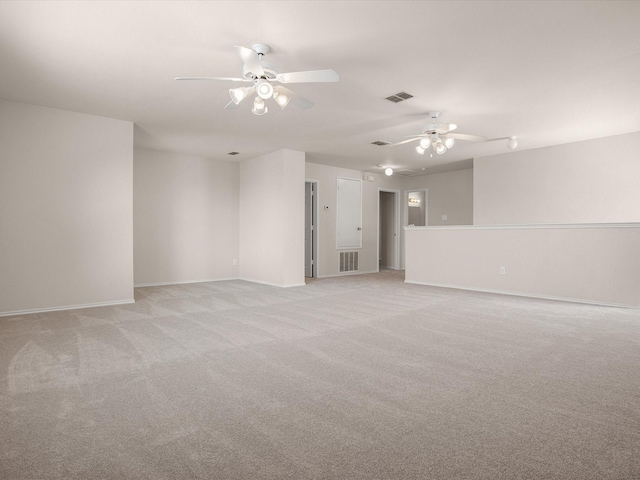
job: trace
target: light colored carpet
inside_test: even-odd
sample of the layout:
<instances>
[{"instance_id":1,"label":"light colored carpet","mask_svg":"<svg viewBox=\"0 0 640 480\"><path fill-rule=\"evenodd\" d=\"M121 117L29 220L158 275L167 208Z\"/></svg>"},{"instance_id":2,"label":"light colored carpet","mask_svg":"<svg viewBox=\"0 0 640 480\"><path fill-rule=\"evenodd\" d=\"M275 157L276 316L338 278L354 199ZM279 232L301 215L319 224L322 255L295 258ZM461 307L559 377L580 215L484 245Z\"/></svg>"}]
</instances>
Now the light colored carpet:
<instances>
[{"instance_id":1,"label":"light colored carpet","mask_svg":"<svg viewBox=\"0 0 640 480\"><path fill-rule=\"evenodd\" d=\"M132 305L0 318L0 479L599 479L640 479L640 311L475 293L405 284L402 272L385 271L378 274L315 280L304 287L284 289L238 281L140 288Z\"/></svg>"}]
</instances>

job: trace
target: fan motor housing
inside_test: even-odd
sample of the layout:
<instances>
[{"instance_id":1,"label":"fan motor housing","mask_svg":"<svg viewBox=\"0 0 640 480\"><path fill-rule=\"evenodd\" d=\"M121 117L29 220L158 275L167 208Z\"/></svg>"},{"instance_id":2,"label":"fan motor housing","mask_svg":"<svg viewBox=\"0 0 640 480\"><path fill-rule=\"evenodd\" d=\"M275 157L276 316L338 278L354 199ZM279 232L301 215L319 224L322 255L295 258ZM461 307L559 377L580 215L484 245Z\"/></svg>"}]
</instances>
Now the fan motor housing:
<instances>
[{"instance_id":1,"label":"fan motor housing","mask_svg":"<svg viewBox=\"0 0 640 480\"><path fill-rule=\"evenodd\" d=\"M277 75L276 68L274 65L267 62L261 62L264 71L264 75L259 77L259 76L250 71L246 65L243 65L243 78L250 80L254 80L259 78L263 78L271 81L275 80Z\"/></svg>"}]
</instances>

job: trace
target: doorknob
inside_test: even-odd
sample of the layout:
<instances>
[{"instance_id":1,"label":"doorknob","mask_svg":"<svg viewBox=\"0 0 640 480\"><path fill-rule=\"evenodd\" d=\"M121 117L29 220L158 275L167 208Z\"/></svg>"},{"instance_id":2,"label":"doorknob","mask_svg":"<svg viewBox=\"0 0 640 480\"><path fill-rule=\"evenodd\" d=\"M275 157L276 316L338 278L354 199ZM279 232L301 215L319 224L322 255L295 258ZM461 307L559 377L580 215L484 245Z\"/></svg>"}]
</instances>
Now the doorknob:
<instances>
[{"instance_id":1,"label":"doorknob","mask_svg":"<svg viewBox=\"0 0 640 480\"><path fill-rule=\"evenodd\" d=\"M361 227L357 227L357 230L360 231L363 229Z\"/></svg>"}]
</instances>

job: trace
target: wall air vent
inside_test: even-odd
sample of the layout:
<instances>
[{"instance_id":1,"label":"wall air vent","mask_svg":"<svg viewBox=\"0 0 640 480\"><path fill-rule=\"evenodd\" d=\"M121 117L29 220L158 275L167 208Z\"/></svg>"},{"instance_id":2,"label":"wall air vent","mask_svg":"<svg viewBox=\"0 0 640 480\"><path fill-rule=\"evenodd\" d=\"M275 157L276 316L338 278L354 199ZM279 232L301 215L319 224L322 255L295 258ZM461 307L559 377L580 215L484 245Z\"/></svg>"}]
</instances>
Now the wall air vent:
<instances>
[{"instance_id":1,"label":"wall air vent","mask_svg":"<svg viewBox=\"0 0 640 480\"><path fill-rule=\"evenodd\" d=\"M381 146L390 145L390 142L384 141L373 141L375 142L370 142L374 145Z\"/></svg>"},{"instance_id":2,"label":"wall air vent","mask_svg":"<svg viewBox=\"0 0 640 480\"><path fill-rule=\"evenodd\" d=\"M399 103L399 102L413 98L413 95L409 94L405 92L400 92L385 98L388 100L394 103Z\"/></svg>"},{"instance_id":3,"label":"wall air vent","mask_svg":"<svg viewBox=\"0 0 640 480\"><path fill-rule=\"evenodd\" d=\"M239 153L240 152L233 151L231 152L229 152L228 155L238 155Z\"/></svg>"},{"instance_id":4,"label":"wall air vent","mask_svg":"<svg viewBox=\"0 0 640 480\"><path fill-rule=\"evenodd\" d=\"M339 271L342 272L359 271L358 260L358 251L352 251L350 252L340 252L340 267Z\"/></svg>"}]
</instances>

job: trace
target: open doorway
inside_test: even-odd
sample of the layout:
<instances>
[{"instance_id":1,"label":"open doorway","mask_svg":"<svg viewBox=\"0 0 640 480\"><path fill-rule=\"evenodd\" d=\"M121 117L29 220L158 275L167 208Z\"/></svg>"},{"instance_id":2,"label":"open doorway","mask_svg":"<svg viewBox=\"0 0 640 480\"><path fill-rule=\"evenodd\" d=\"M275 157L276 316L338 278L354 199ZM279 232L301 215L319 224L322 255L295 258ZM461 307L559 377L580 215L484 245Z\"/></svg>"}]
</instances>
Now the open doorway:
<instances>
[{"instance_id":1,"label":"open doorway","mask_svg":"<svg viewBox=\"0 0 640 480\"><path fill-rule=\"evenodd\" d=\"M312 278L317 276L317 182L311 181L306 181L305 184L305 277Z\"/></svg>"},{"instance_id":2,"label":"open doorway","mask_svg":"<svg viewBox=\"0 0 640 480\"><path fill-rule=\"evenodd\" d=\"M399 263L399 191L379 189L379 193L378 210L379 214L378 251L378 270L386 268L393 269L399 269Z\"/></svg>"},{"instance_id":3,"label":"open doorway","mask_svg":"<svg viewBox=\"0 0 640 480\"><path fill-rule=\"evenodd\" d=\"M428 226L427 189L417 190L407 192L405 206L406 218L405 225L418 226Z\"/></svg>"}]
</instances>

